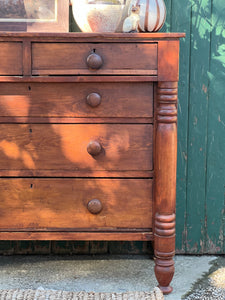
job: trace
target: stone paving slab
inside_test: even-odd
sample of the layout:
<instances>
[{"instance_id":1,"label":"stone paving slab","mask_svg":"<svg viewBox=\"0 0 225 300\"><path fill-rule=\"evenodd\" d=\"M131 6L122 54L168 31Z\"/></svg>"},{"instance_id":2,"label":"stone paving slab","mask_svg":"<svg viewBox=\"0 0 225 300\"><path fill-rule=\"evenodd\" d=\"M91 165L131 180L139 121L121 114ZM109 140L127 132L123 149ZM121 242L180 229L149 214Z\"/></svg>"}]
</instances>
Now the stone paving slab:
<instances>
[{"instance_id":1,"label":"stone paving slab","mask_svg":"<svg viewBox=\"0 0 225 300\"><path fill-rule=\"evenodd\" d=\"M86 256L38 256L0 256L0 289L36 289L40 288L79 292L79 291L94 292L116 292L118 293L130 291L151 291L157 284L154 274L154 261L147 256L126 256L122 255ZM212 273L221 268L225 263L225 257L205 256L175 256L176 272L172 284L174 291L169 295L165 297L165 300L179 300L183 299L187 300L200 299L193 294L208 288L208 274ZM215 290L218 292L220 288L216 286ZM210 300L215 298L205 298Z\"/></svg>"}]
</instances>

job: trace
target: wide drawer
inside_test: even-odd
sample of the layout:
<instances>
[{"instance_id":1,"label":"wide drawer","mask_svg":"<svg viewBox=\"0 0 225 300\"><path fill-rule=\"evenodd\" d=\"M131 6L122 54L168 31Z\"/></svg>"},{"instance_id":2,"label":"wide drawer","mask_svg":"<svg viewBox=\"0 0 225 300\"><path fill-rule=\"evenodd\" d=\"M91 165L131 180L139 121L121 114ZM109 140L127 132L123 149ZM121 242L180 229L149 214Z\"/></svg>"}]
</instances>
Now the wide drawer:
<instances>
[{"instance_id":1,"label":"wide drawer","mask_svg":"<svg viewBox=\"0 0 225 300\"><path fill-rule=\"evenodd\" d=\"M52 43L32 43L32 75L61 75L100 74L111 74L124 75L128 74L153 75L157 75L157 43L144 43L142 44L130 43ZM98 69L88 66L87 61L90 54L95 54L101 57L102 63L101 67Z\"/></svg>"},{"instance_id":2,"label":"wide drawer","mask_svg":"<svg viewBox=\"0 0 225 300\"><path fill-rule=\"evenodd\" d=\"M26 230L37 231L45 230L49 231L53 230L83 230L88 229L93 230L111 230L145 228L152 229L152 180L147 179L63 179L0 179L0 231L15 231ZM97 200L101 205L101 211L93 213L90 208L90 204L93 199Z\"/></svg>"},{"instance_id":3,"label":"wide drawer","mask_svg":"<svg viewBox=\"0 0 225 300\"><path fill-rule=\"evenodd\" d=\"M138 83L132 84L124 82L125 83L34 83L0 83L0 116L13 118L22 117L28 118L33 117L44 117L48 118L57 117L71 117L90 118L105 117L140 118L153 117L153 83Z\"/></svg>"},{"instance_id":4,"label":"wide drawer","mask_svg":"<svg viewBox=\"0 0 225 300\"><path fill-rule=\"evenodd\" d=\"M23 71L23 65L22 67L23 59L23 55L22 51L23 47L21 42L0 42L0 76L3 75L22 75Z\"/></svg>"},{"instance_id":5,"label":"wide drawer","mask_svg":"<svg viewBox=\"0 0 225 300\"><path fill-rule=\"evenodd\" d=\"M93 171L135 171L152 170L153 166L152 157L153 127L151 124L70 124L28 124L24 125L18 124L0 124L0 170L2 175L9 170L34 170L89 171L90 177Z\"/></svg>"}]
</instances>

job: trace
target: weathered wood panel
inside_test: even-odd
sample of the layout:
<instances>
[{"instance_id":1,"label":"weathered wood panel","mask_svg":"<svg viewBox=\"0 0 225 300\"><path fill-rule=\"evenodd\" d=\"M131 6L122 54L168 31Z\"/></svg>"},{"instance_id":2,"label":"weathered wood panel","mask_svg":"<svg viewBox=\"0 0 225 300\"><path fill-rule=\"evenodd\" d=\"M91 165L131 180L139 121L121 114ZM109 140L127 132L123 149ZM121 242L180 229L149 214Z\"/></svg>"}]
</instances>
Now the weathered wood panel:
<instances>
[{"instance_id":1,"label":"weathered wood panel","mask_svg":"<svg viewBox=\"0 0 225 300\"><path fill-rule=\"evenodd\" d=\"M180 61L180 69L178 119L178 159L177 194L177 253L197 254L210 253L215 254L224 253L224 205L225 165L224 153L225 145L225 135L224 126L225 122L224 105L224 67L225 61L224 48L224 23L225 17L224 4L223 0L193 0L185 1L171 0L171 14L167 15L167 30L176 31L186 31L186 38L181 42Z\"/></svg>"},{"instance_id":2,"label":"weathered wood panel","mask_svg":"<svg viewBox=\"0 0 225 300\"><path fill-rule=\"evenodd\" d=\"M210 66L208 71L208 75L210 82L209 88L208 131L207 164L206 198L206 212L207 220L206 243L206 251L213 254L218 253L225 253L225 230L224 226L225 222L225 108L224 104L225 96L225 37L225 16L224 1L220 0L214 0L213 2L211 22L212 26L211 31L211 49Z\"/></svg>"},{"instance_id":3,"label":"weathered wood panel","mask_svg":"<svg viewBox=\"0 0 225 300\"><path fill-rule=\"evenodd\" d=\"M19 43L9 42L0 42L0 55L1 59L0 70L0 76L5 75L22 75L23 72L22 67L22 43L18 42Z\"/></svg>"},{"instance_id":4,"label":"weathered wood panel","mask_svg":"<svg viewBox=\"0 0 225 300\"><path fill-rule=\"evenodd\" d=\"M99 238L105 239L101 231L116 231L120 229L127 231L136 231L137 228L148 229L149 233L152 226L152 180L148 179L76 179L63 178L65 179L47 178L15 179L10 178L8 179L1 179L0 184L0 232L6 232L20 231L25 232L24 236L29 237L26 231L34 232L36 231L41 232L58 231L63 232L86 231L99 232ZM89 202L94 199L98 199L102 206L100 211L92 212ZM46 235L43 232L43 241ZM64 234L59 235L61 240ZM2 239L4 235L0 233ZM38 237L42 238L41 233Z\"/></svg>"},{"instance_id":5,"label":"weathered wood panel","mask_svg":"<svg viewBox=\"0 0 225 300\"><path fill-rule=\"evenodd\" d=\"M112 43L103 44L89 43L32 43L32 74L35 75L87 75L104 74L127 75L133 75L137 74L142 75L157 75L157 43L147 43L143 44L127 43L118 44ZM88 63L88 59L89 55L97 55L101 57L102 62L99 67L95 67ZM126 55L121 55L126 52ZM142 59L136 59L140 57Z\"/></svg>"},{"instance_id":6,"label":"weathered wood panel","mask_svg":"<svg viewBox=\"0 0 225 300\"><path fill-rule=\"evenodd\" d=\"M15 120L20 120L20 117L24 117L25 121L28 122L30 118L91 118L145 118L153 117L153 84L148 82L144 83L131 84L126 82L120 83L108 83L102 82L100 83L93 82L89 83L0 83L0 116L5 118L10 117ZM94 98L99 97L99 103L95 104Z\"/></svg>"},{"instance_id":7,"label":"weathered wood panel","mask_svg":"<svg viewBox=\"0 0 225 300\"><path fill-rule=\"evenodd\" d=\"M188 163L187 186L187 246L186 250L189 253L204 253L205 249L205 216L205 210L206 188L205 186L206 178L207 133L208 113L208 91L209 80L206 72L209 70L210 52L210 25L209 21L211 13L211 8L210 1L193 1L192 6L191 47L190 58L190 76L189 111L188 151Z\"/></svg>"},{"instance_id":8,"label":"weathered wood panel","mask_svg":"<svg viewBox=\"0 0 225 300\"><path fill-rule=\"evenodd\" d=\"M189 76L190 54L190 40L191 6L185 4L185 10L184 7L184 3L179 0L173 0L171 3L170 27L169 28L170 31L186 32L186 38L180 40L180 75L178 93L178 142L177 157L178 161L177 168L177 205L176 236L177 234L176 244L177 252L181 253L185 253L186 249L186 212L187 190L187 184L186 180L187 176L187 147L188 125L188 110L189 88Z\"/></svg>"},{"instance_id":9,"label":"weathered wood panel","mask_svg":"<svg viewBox=\"0 0 225 300\"><path fill-rule=\"evenodd\" d=\"M88 171L90 177L93 171L105 171L105 177L109 176L107 171L113 171L118 172L117 176L120 177L120 171L147 171L153 169L152 145L153 141L153 125L147 124L140 124L136 125L130 124L21 124L0 124L0 176L8 176L8 171L19 171L24 170L24 174L19 175L28 176L26 171L33 170L44 171L45 176L52 176L51 171L56 171L54 176L68 176L67 171L74 172L84 171ZM95 149L91 146L93 142L98 143L99 147L99 153L92 153ZM47 175L46 171L50 172Z\"/></svg>"}]
</instances>

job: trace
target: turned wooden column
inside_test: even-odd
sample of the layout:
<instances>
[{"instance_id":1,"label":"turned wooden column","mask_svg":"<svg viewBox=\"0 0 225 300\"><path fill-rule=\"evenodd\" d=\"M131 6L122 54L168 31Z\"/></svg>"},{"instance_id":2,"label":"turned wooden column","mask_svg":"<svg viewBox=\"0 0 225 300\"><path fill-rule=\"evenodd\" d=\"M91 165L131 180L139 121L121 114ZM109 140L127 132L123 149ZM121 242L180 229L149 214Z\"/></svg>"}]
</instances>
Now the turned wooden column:
<instances>
[{"instance_id":1,"label":"turned wooden column","mask_svg":"<svg viewBox=\"0 0 225 300\"><path fill-rule=\"evenodd\" d=\"M160 288L165 295L172 291L170 284L174 274L174 264L173 257L175 253L175 215L176 193L176 171L177 149L177 92L178 82L159 82L157 87L156 130L155 157L155 184L154 229L155 272Z\"/></svg>"}]
</instances>

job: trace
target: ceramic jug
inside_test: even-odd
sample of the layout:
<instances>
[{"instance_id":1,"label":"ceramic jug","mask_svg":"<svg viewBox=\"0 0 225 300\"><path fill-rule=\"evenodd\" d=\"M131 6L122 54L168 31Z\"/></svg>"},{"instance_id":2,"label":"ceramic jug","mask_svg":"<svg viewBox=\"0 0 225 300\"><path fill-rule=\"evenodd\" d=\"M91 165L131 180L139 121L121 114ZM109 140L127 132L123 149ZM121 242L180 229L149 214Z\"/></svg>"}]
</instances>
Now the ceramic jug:
<instances>
[{"instance_id":1,"label":"ceramic jug","mask_svg":"<svg viewBox=\"0 0 225 300\"><path fill-rule=\"evenodd\" d=\"M165 5L164 0L132 0L130 6L128 14L130 15L132 12L132 7L137 6L139 9L139 20L137 29L141 32L152 32L160 30L164 23L166 18L166 9Z\"/></svg>"},{"instance_id":2,"label":"ceramic jug","mask_svg":"<svg viewBox=\"0 0 225 300\"><path fill-rule=\"evenodd\" d=\"M73 14L75 20L77 24L83 32L115 32L121 21L123 14L123 9L124 11L126 0L72 0L72 4Z\"/></svg>"}]
</instances>

